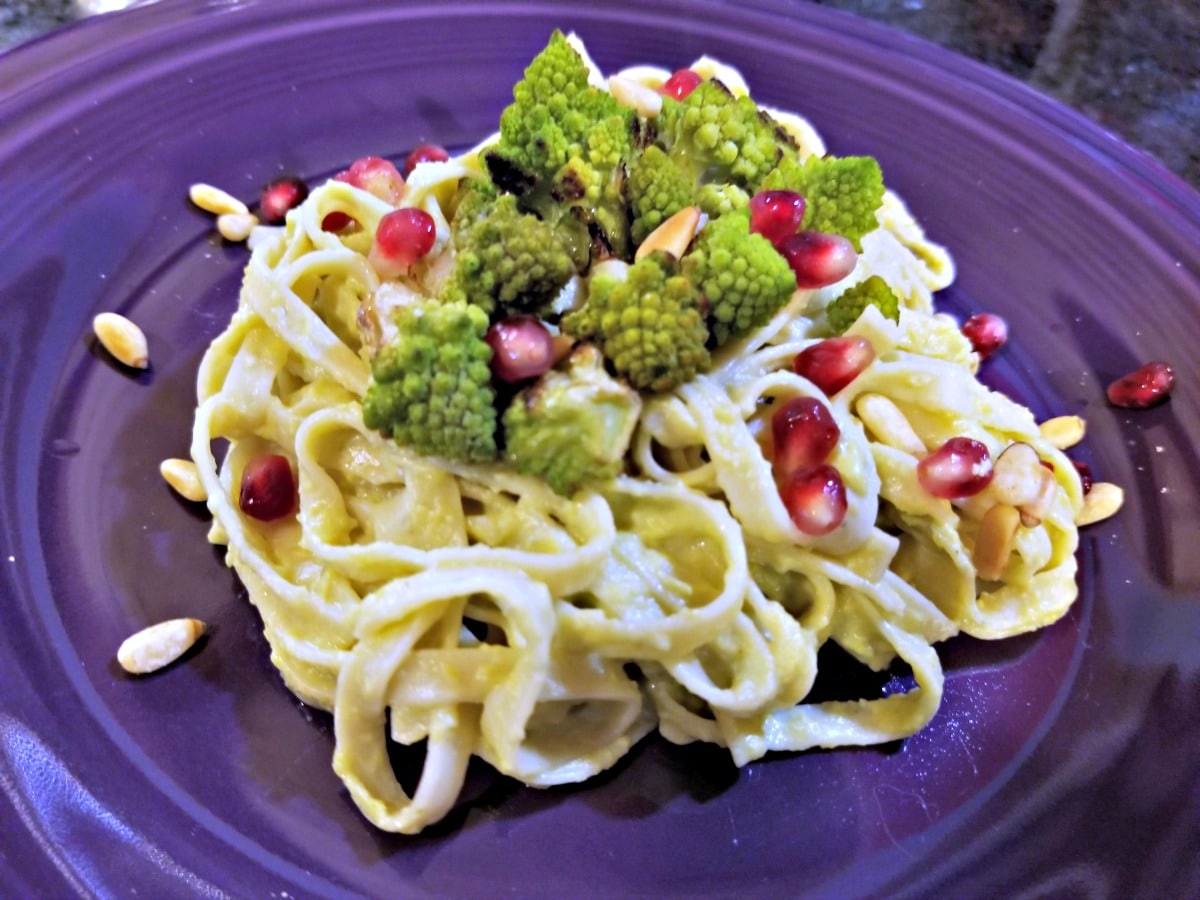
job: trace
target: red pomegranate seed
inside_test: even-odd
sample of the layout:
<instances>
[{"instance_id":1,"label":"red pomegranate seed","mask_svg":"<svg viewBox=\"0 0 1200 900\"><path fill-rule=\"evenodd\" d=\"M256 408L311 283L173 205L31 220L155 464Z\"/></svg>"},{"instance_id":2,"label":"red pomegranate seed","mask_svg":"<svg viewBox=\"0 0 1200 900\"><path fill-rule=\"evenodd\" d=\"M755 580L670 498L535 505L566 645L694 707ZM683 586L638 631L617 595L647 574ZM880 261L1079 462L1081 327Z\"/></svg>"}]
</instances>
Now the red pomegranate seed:
<instances>
[{"instance_id":1,"label":"red pomegranate seed","mask_svg":"<svg viewBox=\"0 0 1200 900\"><path fill-rule=\"evenodd\" d=\"M296 483L288 457L276 454L265 454L250 461L244 469L240 483L239 504L242 511L253 518L266 522L277 520L293 513L296 507L297 495Z\"/></svg>"},{"instance_id":2,"label":"red pomegranate seed","mask_svg":"<svg viewBox=\"0 0 1200 900\"><path fill-rule=\"evenodd\" d=\"M407 179L417 165L423 162L441 162L449 160L449 153L439 145L427 143L422 143L415 147L406 157L402 169L403 177Z\"/></svg>"},{"instance_id":3,"label":"red pomegranate seed","mask_svg":"<svg viewBox=\"0 0 1200 900\"><path fill-rule=\"evenodd\" d=\"M387 214L380 220L372 246L368 254L368 259L382 278L393 278L408 271L413 264L431 251L436 239L436 226L432 217L423 210L409 207L396 210Z\"/></svg>"},{"instance_id":4,"label":"red pomegranate seed","mask_svg":"<svg viewBox=\"0 0 1200 900\"><path fill-rule=\"evenodd\" d=\"M307 185L296 176L285 175L271 181L264 188L260 198L260 218L268 224L276 225L284 223L287 212L301 204L308 195Z\"/></svg>"},{"instance_id":5,"label":"red pomegranate seed","mask_svg":"<svg viewBox=\"0 0 1200 900\"><path fill-rule=\"evenodd\" d=\"M380 199L393 205L398 205L404 194L405 186L403 177L391 161L378 157L368 156L354 161L349 168L334 176L336 180L340 180L367 191Z\"/></svg>"},{"instance_id":6,"label":"red pomegranate seed","mask_svg":"<svg viewBox=\"0 0 1200 900\"><path fill-rule=\"evenodd\" d=\"M676 71L658 88L659 92L678 101L682 101L703 82L703 78L693 70L685 68Z\"/></svg>"},{"instance_id":7,"label":"red pomegranate seed","mask_svg":"<svg viewBox=\"0 0 1200 900\"><path fill-rule=\"evenodd\" d=\"M946 499L963 498L975 495L988 486L993 476L993 464L987 446L973 439L959 436L949 439L936 450L918 462L917 469L918 480L924 489L935 496Z\"/></svg>"},{"instance_id":8,"label":"red pomegranate seed","mask_svg":"<svg viewBox=\"0 0 1200 900\"><path fill-rule=\"evenodd\" d=\"M819 232L803 231L786 237L777 245L777 249L788 262L796 276L798 288L817 289L840 281L852 272L857 262L857 254L852 243L844 236Z\"/></svg>"},{"instance_id":9,"label":"red pomegranate seed","mask_svg":"<svg viewBox=\"0 0 1200 900\"><path fill-rule=\"evenodd\" d=\"M799 193L788 190L773 190L756 193L751 199L749 206L751 219L750 230L761 235L778 247L784 240L797 232L803 220L806 206L805 198Z\"/></svg>"},{"instance_id":10,"label":"red pomegranate seed","mask_svg":"<svg viewBox=\"0 0 1200 900\"><path fill-rule=\"evenodd\" d=\"M1072 460L1073 465L1079 475L1083 494L1086 495L1091 491L1094 481L1090 466L1086 463L1081 461Z\"/></svg>"},{"instance_id":11,"label":"red pomegranate seed","mask_svg":"<svg viewBox=\"0 0 1200 900\"><path fill-rule=\"evenodd\" d=\"M875 359L875 352L869 341L859 336L843 336L824 339L804 349L793 359L793 371L812 382L826 394L831 396L844 388L868 367Z\"/></svg>"},{"instance_id":12,"label":"red pomegranate seed","mask_svg":"<svg viewBox=\"0 0 1200 900\"><path fill-rule=\"evenodd\" d=\"M790 474L780 485L780 495L792 521L801 532L814 536L828 534L842 524L847 510L847 497L844 483L837 469L827 464L823 464L800 469Z\"/></svg>"},{"instance_id":13,"label":"red pomegranate seed","mask_svg":"<svg viewBox=\"0 0 1200 900\"><path fill-rule=\"evenodd\" d=\"M329 232L339 232L344 230L350 226L355 220L348 215L338 211L327 213L322 220L322 230Z\"/></svg>"},{"instance_id":14,"label":"red pomegranate seed","mask_svg":"<svg viewBox=\"0 0 1200 900\"><path fill-rule=\"evenodd\" d=\"M551 368L555 361L556 343L548 328L534 316L518 315L496 322L489 329L485 339L492 349L491 369L496 378L507 383L515 383L540 376Z\"/></svg>"},{"instance_id":15,"label":"red pomegranate seed","mask_svg":"<svg viewBox=\"0 0 1200 900\"><path fill-rule=\"evenodd\" d=\"M968 318L961 328L963 335L967 337L981 361L987 359L1007 342L1007 323L1000 316L990 313L979 313Z\"/></svg>"},{"instance_id":16,"label":"red pomegranate seed","mask_svg":"<svg viewBox=\"0 0 1200 900\"><path fill-rule=\"evenodd\" d=\"M1134 371L1118 379L1109 385L1106 392L1108 400L1112 405L1123 408L1136 409L1152 407L1166 400L1174 386L1175 377L1173 368L1167 362L1155 361L1146 364Z\"/></svg>"},{"instance_id":17,"label":"red pomegranate seed","mask_svg":"<svg viewBox=\"0 0 1200 900\"><path fill-rule=\"evenodd\" d=\"M816 398L796 396L783 403L772 415L773 463L777 478L786 478L794 472L824 462L833 451L840 437L840 429L826 405Z\"/></svg>"}]
</instances>

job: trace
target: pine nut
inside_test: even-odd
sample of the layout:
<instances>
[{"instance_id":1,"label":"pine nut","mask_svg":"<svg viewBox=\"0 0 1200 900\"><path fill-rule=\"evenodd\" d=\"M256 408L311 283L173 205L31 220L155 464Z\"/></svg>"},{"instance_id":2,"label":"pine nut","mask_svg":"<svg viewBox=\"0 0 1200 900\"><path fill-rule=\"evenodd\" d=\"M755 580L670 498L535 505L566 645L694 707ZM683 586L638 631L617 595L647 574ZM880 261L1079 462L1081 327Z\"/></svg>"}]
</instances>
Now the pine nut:
<instances>
[{"instance_id":1,"label":"pine nut","mask_svg":"<svg viewBox=\"0 0 1200 900\"><path fill-rule=\"evenodd\" d=\"M1040 472L1037 476L1037 489L1033 498L1018 506L1022 524L1026 527L1035 527L1041 523L1052 502L1057 489L1057 481L1049 470L1039 466Z\"/></svg>"},{"instance_id":2,"label":"pine nut","mask_svg":"<svg viewBox=\"0 0 1200 900\"><path fill-rule=\"evenodd\" d=\"M148 674L169 665L190 649L206 630L206 624L194 618L180 618L162 622L148 627L132 635L122 642L116 654L121 667L131 674Z\"/></svg>"},{"instance_id":3,"label":"pine nut","mask_svg":"<svg viewBox=\"0 0 1200 900\"><path fill-rule=\"evenodd\" d=\"M677 259L683 256L696 233L700 222L701 210L695 206L689 206L679 211L664 221L648 235L635 253L635 261L640 260L650 253L656 251L665 251Z\"/></svg>"},{"instance_id":4,"label":"pine nut","mask_svg":"<svg viewBox=\"0 0 1200 900\"><path fill-rule=\"evenodd\" d=\"M631 79L617 75L609 76L608 82L609 90L613 97L622 105L633 110L645 118L652 119L658 116L662 108L662 95L656 90Z\"/></svg>"},{"instance_id":5,"label":"pine nut","mask_svg":"<svg viewBox=\"0 0 1200 900\"><path fill-rule=\"evenodd\" d=\"M185 499L194 502L204 502L207 498L206 490L200 480L196 466L190 459L169 458L160 463L160 473L169 486Z\"/></svg>"},{"instance_id":6,"label":"pine nut","mask_svg":"<svg viewBox=\"0 0 1200 900\"><path fill-rule=\"evenodd\" d=\"M864 394L857 399L855 408L860 418L878 441L886 445L906 452L919 458L924 456L927 448L916 433L908 419L895 403L888 398L877 394Z\"/></svg>"},{"instance_id":7,"label":"pine nut","mask_svg":"<svg viewBox=\"0 0 1200 900\"><path fill-rule=\"evenodd\" d=\"M1004 572L1011 554L1016 532L1020 522L1020 515L1017 509L1006 504L996 504L985 513L981 521L972 557L979 578L989 581L999 580Z\"/></svg>"},{"instance_id":8,"label":"pine nut","mask_svg":"<svg viewBox=\"0 0 1200 900\"><path fill-rule=\"evenodd\" d=\"M1089 493L1085 496L1083 508L1076 518L1076 525L1081 527L1095 523L1111 517L1117 513L1123 504L1124 492L1118 485L1105 482L1096 482Z\"/></svg>"},{"instance_id":9,"label":"pine nut","mask_svg":"<svg viewBox=\"0 0 1200 900\"><path fill-rule=\"evenodd\" d=\"M225 213L218 216L216 222L217 230L224 239L231 242L245 242L259 222L256 216L250 213Z\"/></svg>"},{"instance_id":10,"label":"pine nut","mask_svg":"<svg viewBox=\"0 0 1200 900\"><path fill-rule=\"evenodd\" d=\"M93 322L93 330L100 343L117 361L132 368L145 369L148 365L148 349L146 337L139 327L127 318L117 313L105 312L95 316Z\"/></svg>"},{"instance_id":11,"label":"pine nut","mask_svg":"<svg viewBox=\"0 0 1200 900\"><path fill-rule=\"evenodd\" d=\"M215 215L230 214L249 214L249 208L241 201L222 189L203 183L195 183L189 189L189 197L193 204L202 209Z\"/></svg>"},{"instance_id":12,"label":"pine nut","mask_svg":"<svg viewBox=\"0 0 1200 900\"><path fill-rule=\"evenodd\" d=\"M1084 437L1086 430L1086 424L1084 419L1077 415L1065 415L1049 419L1039 424L1039 430L1042 438L1059 450L1065 450L1078 444Z\"/></svg>"},{"instance_id":13,"label":"pine nut","mask_svg":"<svg viewBox=\"0 0 1200 900\"><path fill-rule=\"evenodd\" d=\"M1043 475L1050 474L1040 463L1040 457L1032 446L1023 442L1014 442L1002 451L995 461L993 478L987 489L996 502L1018 507L1033 502L1043 489Z\"/></svg>"}]
</instances>

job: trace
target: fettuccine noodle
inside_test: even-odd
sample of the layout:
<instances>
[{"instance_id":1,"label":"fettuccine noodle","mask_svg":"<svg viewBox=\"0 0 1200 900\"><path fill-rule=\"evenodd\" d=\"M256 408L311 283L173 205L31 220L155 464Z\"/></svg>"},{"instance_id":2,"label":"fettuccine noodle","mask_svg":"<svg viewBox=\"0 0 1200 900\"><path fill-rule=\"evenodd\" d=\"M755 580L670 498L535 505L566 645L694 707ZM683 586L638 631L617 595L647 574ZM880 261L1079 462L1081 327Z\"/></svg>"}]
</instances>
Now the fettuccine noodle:
<instances>
[{"instance_id":1,"label":"fettuccine noodle","mask_svg":"<svg viewBox=\"0 0 1200 900\"><path fill-rule=\"evenodd\" d=\"M214 518L212 532L261 615L274 664L300 701L332 712L337 744L333 766L365 816L382 829L412 834L444 816L454 805L472 755L530 786L579 782L611 766L652 730L673 742L705 741L726 747L740 766L773 751L874 744L912 735L936 714L945 680L934 644L960 632L990 640L1042 627L1061 616L1074 599L1080 485L1069 460L1042 439L1030 411L976 381L977 359L950 319L933 312L932 294L953 280L953 263L889 192L853 274L835 288L799 292L768 324L718 350L710 370L644 404L624 475L568 498L500 463L472 465L419 456L363 425L362 400L372 374L357 321L360 307L381 285L364 254L387 204L346 184L329 181L288 217L287 226L253 249L237 311L201 364L192 448ZM871 433L855 410L866 394L894 402L930 449L953 435L973 436L995 454L1013 442L1027 442L1052 466L1058 484L1041 523L1019 529L1012 560L999 582L979 579L971 558L979 521L965 505L933 497L917 483L917 457ZM823 398L842 432L833 462L844 477L850 505L842 526L822 538L803 534L788 517L760 444L768 401L798 394ZM879 274L903 301L898 323L867 314L852 328L871 338L878 358L851 386L831 397L791 370L791 359L819 338L822 306L840 290ZM876 671L903 660L916 682L908 692L849 701L805 703L817 676L817 653L830 640ZM246 462L265 451L286 455L298 474L299 508L295 517L264 525L239 510L237 488ZM404 203L436 206L479 169L478 148L411 182ZM420 784L410 797L389 764L388 741L426 746ZM821 153L819 138L802 118L777 114L805 151ZM347 237L321 229L330 211L343 211L362 225ZM218 462L212 447L220 439L229 447Z\"/></svg>"}]
</instances>

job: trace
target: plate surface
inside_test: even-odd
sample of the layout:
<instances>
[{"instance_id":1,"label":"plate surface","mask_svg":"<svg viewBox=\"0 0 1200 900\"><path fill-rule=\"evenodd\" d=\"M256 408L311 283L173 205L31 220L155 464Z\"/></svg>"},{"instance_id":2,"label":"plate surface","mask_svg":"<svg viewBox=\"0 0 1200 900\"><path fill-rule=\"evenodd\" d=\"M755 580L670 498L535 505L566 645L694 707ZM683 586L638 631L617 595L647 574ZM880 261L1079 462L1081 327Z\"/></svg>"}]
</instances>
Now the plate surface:
<instances>
[{"instance_id":1,"label":"plate surface","mask_svg":"<svg viewBox=\"0 0 1200 900\"><path fill-rule=\"evenodd\" d=\"M76 26L0 58L0 460L0 893L174 896L733 894L738 895L1193 895L1200 891L1200 413L1196 385L1200 322L1200 197L1145 157L1017 83L916 39L812 5L658 3L254 2L180 0ZM555 26L579 31L603 70L646 60L676 68L706 52L741 68L760 102L806 112L837 154L872 153L933 237L951 246L961 278L941 299L951 312L1000 311L1014 335L987 377L1043 415L1082 413L1090 433L1076 455L1128 491L1121 515L1084 532L1079 601L1064 620L1040 634L991 645L959 639L946 646L947 697L934 723L899 747L773 757L737 771L715 751L648 740L614 772L578 788L538 792L479 776L469 805L418 839L378 834L359 816L331 769L331 722L295 703L271 668L256 616L205 536L207 524L159 481L158 461L187 452L196 363L234 309L244 248L224 246L185 197L189 183L208 180L250 200L280 170L316 179L367 153L399 157L423 139L465 146L493 129L515 79ZM188 661L140 682L119 673L114 649L131 630L176 614L204 617L214 630ZM1166 406L1132 414L1105 406L1103 385L1151 357L1174 361L1181 383ZM130 314L149 334L153 368L135 378L111 365L90 339L90 317L106 309Z\"/></svg>"}]
</instances>

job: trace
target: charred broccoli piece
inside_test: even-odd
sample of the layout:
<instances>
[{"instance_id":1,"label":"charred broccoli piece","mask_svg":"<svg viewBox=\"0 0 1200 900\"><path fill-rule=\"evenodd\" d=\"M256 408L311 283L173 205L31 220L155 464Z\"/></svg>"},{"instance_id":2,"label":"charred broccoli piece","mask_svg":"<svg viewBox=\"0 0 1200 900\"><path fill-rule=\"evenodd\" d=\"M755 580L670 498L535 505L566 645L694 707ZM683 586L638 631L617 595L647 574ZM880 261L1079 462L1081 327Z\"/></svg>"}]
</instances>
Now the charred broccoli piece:
<instances>
[{"instance_id":1,"label":"charred broccoli piece","mask_svg":"<svg viewBox=\"0 0 1200 900\"><path fill-rule=\"evenodd\" d=\"M682 101L665 100L657 121L658 131L657 141L697 185L711 182L730 183L749 191L757 190L765 177L777 167L784 158L795 158L795 149L790 139L748 96L735 96L718 80L710 79L701 83Z\"/></svg>"},{"instance_id":2,"label":"charred broccoli piece","mask_svg":"<svg viewBox=\"0 0 1200 900\"><path fill-rule=\"evenodd\" d=\"M535 57L513 90L513 102L501 113L499 142L483 157L496 186L519 197L522 206L573 237L569 245L578 269L586 267L594 242L621 257L628 252L628 219L624 194L626 162L634 153L637 117L605 91L588 84L588 67L560 31L555 31L545 49Z\"/></svg>"},{"instance_id":3,"label":"charred broccoli piece","mask_svg":"<svg viewBox=\"0 0 1200 900\"><path fill-rule=\"evenodd\" d=\"M460 202L452 228L455 256L454 267L443 291L444 299L468 302L491 314L497 310L535 312L548 305L575 273L575 266L560 234L550 225L531 214L521 212L513 195L489 195L484 187L467 192Z\"/></svg>"},{"instance_id":4,"label":"charred broccoli piece","mask_svg":"<svg viewBox=\"0 0 1200 900\"><path fill-rule=\"evenodd\" d=\"M861 251L861 238L879 226L875 215L882 202L884 191L881 169L873 157L810 157L802 163L793 157L785 160L765 178L761 186L763 190L785 189L795 191L805 197L806 207L801 229L838 234L848 238L857 250Z\"/></svg>"},{"instance_id":5,"label":"charred broccoli piece","mask_svg":"<svg viewBox=\"0 0 1200 900\"><path fill-rule=\"evenodd\" d=\"M701 297L691 280L681 273L679 263L667 253L654 252L630 266L614 262L600 268L589 277L585 306L563 318L562 330L575 337L596 342L617 373L640 390L667 391L689 380L710 363L707 347L708 332L701 306Z\"/></svg>"},{"instance_id":6,"label":"charred broccoli piece","mask_svg":"<svg viewBox=\"0 0 1200 900\"><path fill-rule=\"evenodd\" d=\"M641 398L629 386L611 377L605 370L603 357L595 347L581 344L568 359L565 370L552 370L517 394L503 416L506 459L521 473L544 478L555 492L568 496L587 481L607 480L619 474L641 410Z\"/></svg>"},{"instance_id":7,"label":"charred broccoli piece","mask_svg":"<svg viewBox=\"0 0 1200 900\"><path fill-rule=\"evenodd\" d=\"M496 458L496 415L489 363L492 351L484 339L489 322L483 309L460 302L426 300L399 307L396 313L397 337L379 351L372 363L372 379L363 401L363 423L422 454L469 462L485 461Z\"/></svg>"},{"instance_id":8,"label":"charred broccoli piece","mask_svg":"<svg viewBox=\"0 0 1200 900\"><path fill-rule=\"evenodd\" d=\"M834 334L842 334L857 320L868 305L875 305L886 318L897 321L899 317L899 300L893 291L881 277L873 275L848 288L826 306L826 317L828 325Z\"/></svg>"},{"instance_id":9,"label":"charred broccoli piece","mask_svg":"<svg viewBox=\"0 0 1200 900\"><path fill-rule=\"evenodd\" d=\"M796 289L796 278L789 264L764 237L751 231L749 211L739 211L711 220L700 232L682 262L683 271L708 302L710 327L718 346L733 337L742 335L766 323L772 315L785 305Z\"/></svg>"}]
</instances>

